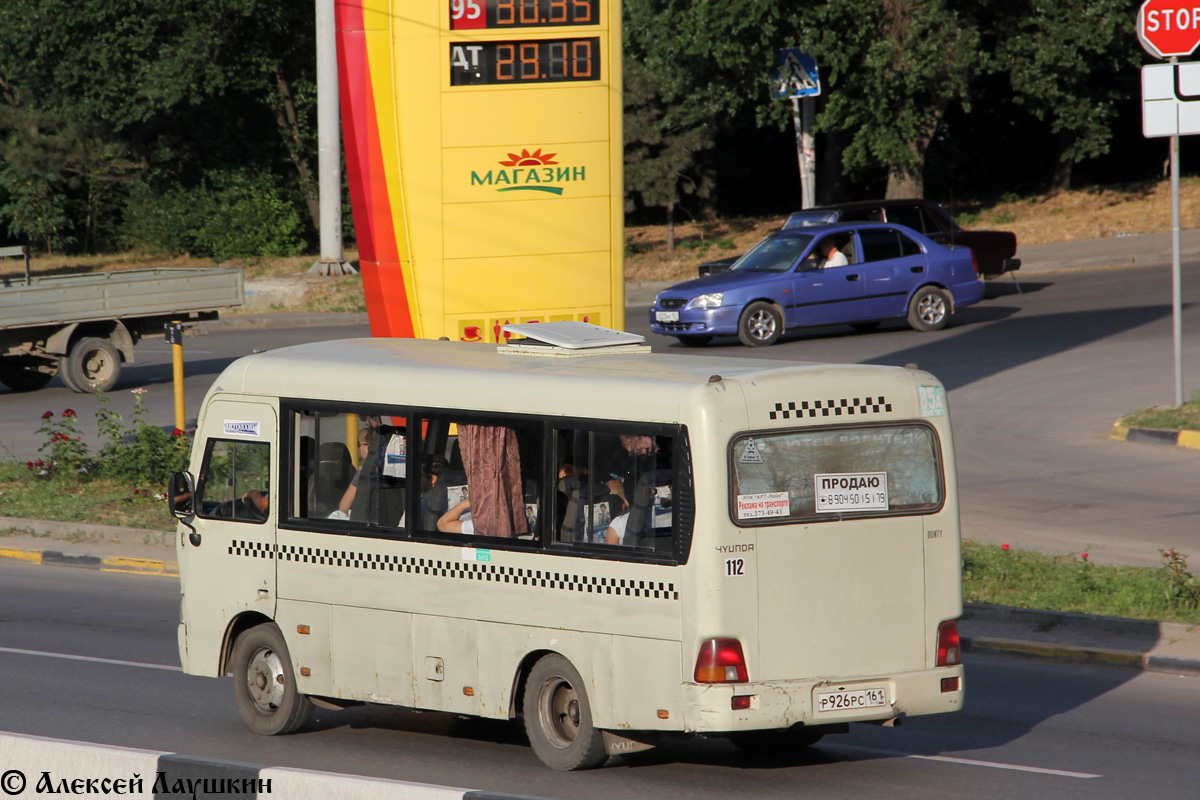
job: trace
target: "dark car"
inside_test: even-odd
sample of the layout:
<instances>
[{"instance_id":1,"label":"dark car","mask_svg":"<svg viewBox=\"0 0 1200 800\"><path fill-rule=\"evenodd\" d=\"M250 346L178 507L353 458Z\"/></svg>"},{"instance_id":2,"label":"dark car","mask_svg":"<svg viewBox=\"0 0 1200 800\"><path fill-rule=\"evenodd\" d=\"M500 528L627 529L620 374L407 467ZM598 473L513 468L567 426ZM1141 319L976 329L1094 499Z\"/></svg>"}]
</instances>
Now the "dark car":
<instances>
[{"instance_id":1,"label":"dark car","mask_svg":"<svg viewBox=\"0 0 1200 800\"><path fill-rule=\"evenodd\" d=\"M963 246L944 246L904 226L873 223L839 223L786 229L765 238L723 273L684 282L660 291L649 313L652 332L677 337L685 345L703 345L718 335L738 335L744 345L757 346L773 345L787 328L842 323L867 331L884 319L903 318L916 330L933 331L944 327L951 312L982 299L983 285L975 269L971 252Z\"/></svg>"},{"instance_id":2,"label":"dark car","mask_svg":"<svg viewBox=\"0 0 1200 800\"><path fill-rule=\"evenodd\" d=\"M864 221L893 223L903 225L941 244L962 245L969 247L974 255L978 274L987 279L1018 270L1021 262L1015 256L1017 241L1014 233L999 231L963 231L941 205L933 201L909 199L865 201L813 208L791 214L783 225L783 230L815 224ZM698 269L701 277L730 269L740 256L703 262Z\"/></svg>"}]
</instances>

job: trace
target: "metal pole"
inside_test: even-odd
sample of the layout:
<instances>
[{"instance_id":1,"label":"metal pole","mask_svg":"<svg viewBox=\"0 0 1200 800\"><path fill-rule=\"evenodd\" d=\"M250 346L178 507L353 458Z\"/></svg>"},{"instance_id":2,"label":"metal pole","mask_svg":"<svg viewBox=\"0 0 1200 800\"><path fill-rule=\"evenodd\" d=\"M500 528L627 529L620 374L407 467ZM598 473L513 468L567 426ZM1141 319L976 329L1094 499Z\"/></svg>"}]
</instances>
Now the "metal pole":
<instances>
[{"instance_id":1,"label":"metal pole","mask_svg":"<svg viewBox=\"0 0 1200 800\"><path fill-rule=\"evenodd\" d=\"M813 139L811 132L813 111L811 98L804 98L803 116L801 112L800 98L792 97L793 115L802 194L802 208L807 209L815 206L815 158Z\"/></svg>"},{"instance_id":2,"label":"metal pole","mask_svg":"<svg viewBox=\"0 0 1200 800\"><path fill-rule=\"evenodd\" d=\"M183 332L182 321L176 320L164 325L166 342L171 346L174 399L175 423L175 429L186 432L186 421L184 391L183 348L182 344Z\"/></svg>"},{"instance_id":3,"label":"metal pole","mask_svg":"<svg viewBox=\"0 0 1200 800\"><path fill-rule=\"evenodd\" d=\"M1179 183L1179 136L1171 136L1170 142L1171 198L1172 230L1172 295L1174 357L1175 379L1175 406L1183 405L1181 297L1180 210Z\"/></svg>"},{"instance_id":4,"label":"metal pole","mask_svg":"<svg viewBox=\"0 0 1200 800\"><path fill-rule=\"evenodd\" d=\"M813 130L815 107L815 99L811 97L804 97L803 102L803 114L802 119L803 125L801 141L802 163L802 180L806 182L806 198L802 207L810 208L816 205L815 149L815 138L813 134Z\"/></svg>"},{"instance_id":5,"label":"metal pole","mask_svg":"<svg viewBox=\"0 0 1200 800\"><path fill-rule=\"evenodd\" d=\"M318 110L318 171L319 193L320 259L310 268L310 273L332 275L353 273L357 271L343 260L341 197L341 152L337 60L335 0L316 0L317 88Z\"/></svg>"}]
</instances>

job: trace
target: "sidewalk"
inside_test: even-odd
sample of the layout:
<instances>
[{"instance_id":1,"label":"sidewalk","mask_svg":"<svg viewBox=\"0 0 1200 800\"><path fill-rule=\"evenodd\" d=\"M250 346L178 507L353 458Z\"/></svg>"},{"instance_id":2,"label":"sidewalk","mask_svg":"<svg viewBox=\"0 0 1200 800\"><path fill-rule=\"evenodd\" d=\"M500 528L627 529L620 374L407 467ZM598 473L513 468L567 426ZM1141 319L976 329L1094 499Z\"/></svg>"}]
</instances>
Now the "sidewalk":
<instances>
[{"instance_id":1,"label":"sidewalk","mask_svg":"<svg viewBox=\"0 0 1200 800\"><path fill-rule=\"evenodd\" d=\"M1200 677L1200 626L968 604L959 625L965 653L987 653L1142 670ZM67 523L0 517L0 557L38 564L84 568L172 578L178 575L174 533L80 523Z\"/></svg>"}]
</instances>

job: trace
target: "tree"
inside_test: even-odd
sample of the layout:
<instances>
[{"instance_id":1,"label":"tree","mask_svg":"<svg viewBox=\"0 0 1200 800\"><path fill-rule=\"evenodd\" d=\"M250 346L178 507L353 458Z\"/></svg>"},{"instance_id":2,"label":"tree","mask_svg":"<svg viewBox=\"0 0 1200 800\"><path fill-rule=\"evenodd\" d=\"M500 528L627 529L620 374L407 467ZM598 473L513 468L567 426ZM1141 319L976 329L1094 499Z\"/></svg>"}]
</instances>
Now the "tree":
<instances>
[{"instance_id":1,"label":"tree","mask_svg":"<svg viewBox=\"0 0 1200 800\"><path fill-rule=\"evenodd\" d=\"M759 0L625 0L623 11L625 46L625 125L627 209L639 201L646 206L666 209L670 250L675 210L688 197L707 204L714 195L715 184L699 163L714 144L717 134L740 109L753 105L764 119L773 111L767 82L776 50L788 45L802 6L763 2Z\"/></svg>"},{"instance_id":2,"label":"tree","mask_svg":"<svg viewBox=\"0 0 1200 800\"><path fill-rule=\"evenodd\" d=\"M8 0L0 6L0 96L10 109L55 115L61 150L112 154L112 163L138 163L142 180L154 171L166 171L175 182L197 182L210 170L250 168L275 174L281 157L292 166L297 197L308 203L314 231L318 220L315 179L310 165L315 156L315 20L311 4L264 0L176 0L170 4L145 0ZM99 200L104 193L91 191L102 178L95 170L87 181L78 181L59 168L45 186L69 197L75 191ZM0 136L8 136L7 162L33 159L16 151L37 147L37 135L16 135L12 116L0 122ZM11 196L21 188L0 178L0 187ZM75 142L64 141L71 134L81 137Z\"/></svg>"},{"instance_id":3,"label":"tree","mask_svg":"<svg viewBox=\"0 0 1200 800\"><path fill-rule=\"evenodd\" d=\"M1132 14L1129 3L1124 0L1027 0L1005 3L998 29L999 41L992 69L1008 73L1013 92L1013 103L1026 105L1038 120L1048 120L1051 132L1059 137L1059 157L1052 183L1054 189L1070 189L1071 167L1078 162L1108 153L1118 102L1130 87L1113 77L1123 74L1134 75L1139 62L1138 49L1130 32Z\"/></svg>"},{"instance_id":4,"label":"tree","mask_svg":"<svg viewBox=\"0 0 1200 800\"><path fill-rule=\"evenodd\" d=\"M851 132L852 138L842 155L846 173L881 165L888 170L887 198L923 196L926 153L950 104L968 101L971 80L984 63L979 34L971 16L957 9L953 0L827 0L804 26L822 69L823 88L827 88L827 104L817 120L818 130Z\"/></svg>"}]
</instances>

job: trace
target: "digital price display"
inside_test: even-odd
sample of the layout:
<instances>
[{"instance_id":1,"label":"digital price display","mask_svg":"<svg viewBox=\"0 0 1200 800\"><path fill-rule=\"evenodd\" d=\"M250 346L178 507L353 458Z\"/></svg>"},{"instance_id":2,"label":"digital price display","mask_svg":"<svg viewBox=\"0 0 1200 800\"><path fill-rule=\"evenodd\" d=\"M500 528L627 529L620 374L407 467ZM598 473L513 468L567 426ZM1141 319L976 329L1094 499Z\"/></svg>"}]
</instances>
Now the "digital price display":
<instances>
[{"instance_id":1,"label":"digital price display","mask_svg":"<svg viewBox=\"0 0 1200 800\"><path fill-rule=\"evenodd\" d=\"M600 46L598 37L572 39L547 39L524 41L480 42L473 43L461 42L451 44L450 80L451 86L490 85L524 85L543 82L596 81L600 80Z\"/></svg>"},{"instance_id":2,"label":"digital price display","mask_svg":"<svg viewBox=\"0 0 1200 800\"><path fill-rule=\"evenodd\" d=\"M451 30L478 30L529 27L591 25L599 25L599 0L451 0Z\"/></svg>"},{"instance_id":3,"label":"digital price display","mask_svg":"<svg viewBox=\"0 0 1200 800\"><path fill-rule=\"evenodd\" d=\"M363 284L372 335L499 343L508 340L507 323L578 321L619 329L624 328L624 171L621 0L336 0L339 81L347 173Z\"/></svg>"}]
</instances>

